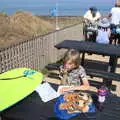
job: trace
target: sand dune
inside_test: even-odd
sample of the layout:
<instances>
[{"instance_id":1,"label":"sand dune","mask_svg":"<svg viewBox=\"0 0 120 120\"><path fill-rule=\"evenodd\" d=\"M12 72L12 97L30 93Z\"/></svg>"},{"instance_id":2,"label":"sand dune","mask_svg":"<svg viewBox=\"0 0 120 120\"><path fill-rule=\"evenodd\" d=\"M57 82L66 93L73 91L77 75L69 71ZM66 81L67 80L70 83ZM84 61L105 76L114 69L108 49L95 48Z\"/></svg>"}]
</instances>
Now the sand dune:
<instances>
[{"instance_id":1,"label":"sand dune","mask_svg":"<svg viewBox=\"0 0 120 120\"><path fill-rule=\"evenodd\" d=\"M8 16L5 14L1 13L0 16L0 41L1 45L6 43L5 42L5 41L10 42L14 41L15 43L15 41L26 40L30 39L35 36L40 35L46 34L47 33L54 29L52 25L48 22L39 17L36 16L31 13L19 11L14 14L10 16Z\"/></svg>"}]
</instances>

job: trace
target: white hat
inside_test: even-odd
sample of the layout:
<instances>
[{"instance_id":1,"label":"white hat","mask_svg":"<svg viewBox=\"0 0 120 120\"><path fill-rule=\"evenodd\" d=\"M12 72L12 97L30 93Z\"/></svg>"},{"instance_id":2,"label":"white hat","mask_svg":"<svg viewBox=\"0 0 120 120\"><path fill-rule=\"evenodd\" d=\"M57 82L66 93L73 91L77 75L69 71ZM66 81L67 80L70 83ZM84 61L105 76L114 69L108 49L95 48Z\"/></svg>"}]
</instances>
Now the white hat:
<instances>
[{"instance_id":1,"label":"white hat","mask_svg":"<svg viewBox=\"0 0 120 120\"><path fill-rule=\"evenodd\" d=\"M106 27L105 28L110 26L110 23L107 18L104 18L98 22L98 26L102 27Z\"/></svg>"}]
</instances>

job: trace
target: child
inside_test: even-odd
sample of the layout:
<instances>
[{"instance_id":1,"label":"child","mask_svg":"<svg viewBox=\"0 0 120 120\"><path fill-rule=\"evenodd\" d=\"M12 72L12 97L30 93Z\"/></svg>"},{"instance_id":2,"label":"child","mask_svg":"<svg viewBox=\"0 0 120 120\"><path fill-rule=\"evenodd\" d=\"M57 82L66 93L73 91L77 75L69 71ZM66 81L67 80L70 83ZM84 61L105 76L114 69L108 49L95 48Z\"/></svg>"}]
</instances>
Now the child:
<instances>
[{"instance_id":1,"label":"child","mask_svg":"<svg viewBox=\"0 0 120 120\"><path fill-rule=\"evenodd\" d=\"M79 52L73 49L70 49L66 54L64 58L64 62L62 66L60 66L60 75L62 80L60 81L62 81L62 85L67 85L67 87L63 87L60 89L60 93L63 93L67 91L82 90L87 90L89 87L89 83L87 79L85 70L84 69L80 64L80 56Z\"/></svg>"},{"instance_id":2,"label":"child","mask_svg":"<svg viewBox=\"0 0 120 120\"><path fill-rule=\"evenodd\" d=\"M98 22L98 31L97 35L96 40L97 43L101 43L108 44L110 40L109 41L110 34L111 36L110 24L107 18L104 18Z\"/></svg>"}]
</instances>

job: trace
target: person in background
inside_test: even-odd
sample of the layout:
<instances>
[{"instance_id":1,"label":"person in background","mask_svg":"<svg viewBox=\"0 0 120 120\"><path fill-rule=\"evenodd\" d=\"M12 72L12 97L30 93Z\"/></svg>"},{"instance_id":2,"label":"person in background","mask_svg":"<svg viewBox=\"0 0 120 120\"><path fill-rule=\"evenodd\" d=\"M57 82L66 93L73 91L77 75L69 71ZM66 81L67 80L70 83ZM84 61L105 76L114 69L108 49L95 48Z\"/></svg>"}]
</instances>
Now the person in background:
<instances>
[{"instance_id":1,"label":"person in background","mask_svg":"<svg viewBox=\"0 0 120 120\"><path fill-rule=\"evenodd\" d=\"M98 23L98 29L97 33L96 42L99 43L109 44L109 41L111 40L109 40L111 32L110 27L110 23L108 19L106 18L101 19Z\"/></svg>"},{"instance_id":2,"label":"person in background","mask_svg":"<svg viewBox=\"0 0 120 120\"><path fill-rule=\"evenodd\" d=\"M97 23L100 18L101 18L101 14L100 13L97 9L96 7L90 7L88 11L86 12L84 16L83 27L83 34L85 38L86 41L90 41L95 42L96 38Z\"/></svg>"},{"instance_id":3,"label":"person in background","mask_svg":"<svg viewBox=\"0 0 120 120\"><path fill-rule=\"evenodd\" d=\"M62 64L60 67L60 75L62 83L60 84L65 85L60 91L60 93L69 92L67 91L82 90L88 90L89 86L89 84L86 74L85 70L80 64L80 55L78 51L74 49L70 49L66 54L64 58L63 66Z\"/></svg>"},{"instance_id":4,"label":"person in background","mask_svg":"<svg viewBox=\"0 0 120 120\"><path fill-rule=\"evenodd\" d=\"M101 18L101 14L100 13L97 9L96 7L90 7L88 11L84 14L84 17L85 21L89 21L89 22L93 23Z\"/></svg>"},{"instance_id":5,"label":"person in background","mask_svg":"<svg viewBox=\"0 0 120 120\"><path fill-rule=\"evenodd\" d=\"M120 0L116 0L115 7L112 8L110 12L108 17L111 19L111 24L117 25L120 24Z\"/></svg>"},{"instance_id":6,"label":"person in background","mask_svg":"<svg viewBox=\"0 0 120 120\"><path fill-rule=\"evenodd\" d=\"M111 30L111 36L110 43L111 45L113 41L113 39L116 45L116 40L119 39L120 39L119 36L116 31L118 25L119 27L120 23L120 0L116 0L115 5L111 10L108 16L109 20L110 18L111 24L110 26ZM120 40L118 40L119 45L120 44Z\"/></svg>"}]
</instances>

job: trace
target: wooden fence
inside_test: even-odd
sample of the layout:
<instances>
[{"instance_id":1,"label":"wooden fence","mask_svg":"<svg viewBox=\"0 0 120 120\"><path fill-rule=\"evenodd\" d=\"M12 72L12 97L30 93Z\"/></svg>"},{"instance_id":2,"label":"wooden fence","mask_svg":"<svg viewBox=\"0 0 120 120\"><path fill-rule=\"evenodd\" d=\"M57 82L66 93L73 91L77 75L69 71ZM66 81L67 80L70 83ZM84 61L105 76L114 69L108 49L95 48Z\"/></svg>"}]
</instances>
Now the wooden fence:
<instances>
[{"instance_id":1,"label":"wooden fence","mask_svg":"<svg viewBox=\"0 0 120 120\"><path fill-rule=\"evenodd\" d=\"M14 68L25 67L37 70L43 69L42 68L49 63L57 61L59 58L60 60L61 55L63 55L64 50L62 50L58 51L55 47L54 49L54 45L66 39L74 40L80 40L81 38L81 34L80 36L81 30L81 24L77 24L66 28L59 31L57 31L50 33L46 35L37 37L31 40L27 40L18 44L14 45L12 45L6 48L0 49L0 73L2 73L9 70Z\"/></svg>"}]
</instances>

